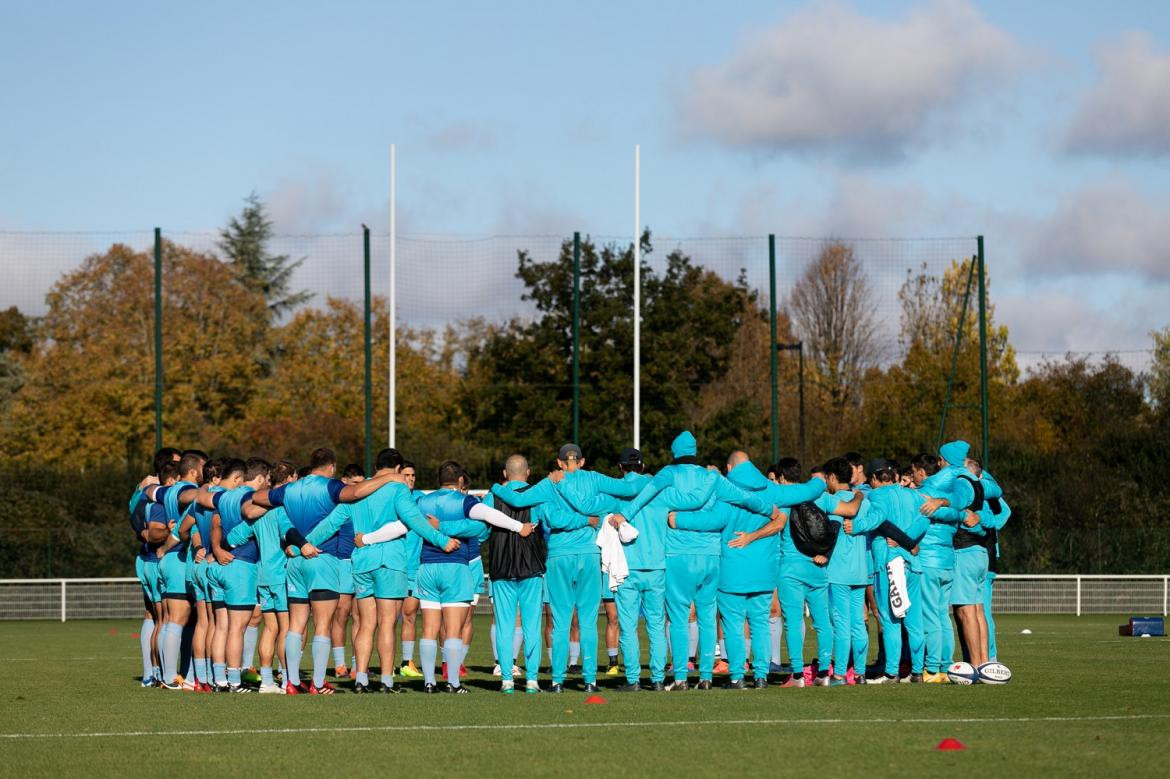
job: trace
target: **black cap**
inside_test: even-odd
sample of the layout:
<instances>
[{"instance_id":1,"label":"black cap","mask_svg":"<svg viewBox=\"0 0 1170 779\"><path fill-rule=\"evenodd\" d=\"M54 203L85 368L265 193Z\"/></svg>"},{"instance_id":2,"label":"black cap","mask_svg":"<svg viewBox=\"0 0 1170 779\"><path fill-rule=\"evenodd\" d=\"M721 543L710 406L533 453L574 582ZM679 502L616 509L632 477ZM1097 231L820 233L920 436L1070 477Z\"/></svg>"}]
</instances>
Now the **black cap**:
<instances>
[{"instance_id":1,"label":"black cap","mask_svg":"<svg viewBox=\"0 0 1170 779\"><path fill-rule=\"evenodd\" d=\"M876 458L869 461L866 468L866 472L871 475L881 471L891 471L896 469L895 463L883 458Z\"/></svg>"},{"instance_id":2,"label":"black cap","mask_svg":"<svg viewBox=\"0 0 1170 779\"><path fill-rule=\"evenodd\" d=\"M627 447L620 452L619 459L619 465L639 465L643 464L643 458L641 453L638 449L631 447Z\"/></svg>"},{"instance_id":3,"label":"black cap","mask_svg":"<svg viewBox=\"0 0 1170 779\"><path fill-rule=\"evenodd\" d=\"M562 446L559 451L558 455L558 459L562 461L567 461L571 456L578 460L583 459L583 453L579 446L576 444L569 443Z\"/></svg>"}]
</instances>

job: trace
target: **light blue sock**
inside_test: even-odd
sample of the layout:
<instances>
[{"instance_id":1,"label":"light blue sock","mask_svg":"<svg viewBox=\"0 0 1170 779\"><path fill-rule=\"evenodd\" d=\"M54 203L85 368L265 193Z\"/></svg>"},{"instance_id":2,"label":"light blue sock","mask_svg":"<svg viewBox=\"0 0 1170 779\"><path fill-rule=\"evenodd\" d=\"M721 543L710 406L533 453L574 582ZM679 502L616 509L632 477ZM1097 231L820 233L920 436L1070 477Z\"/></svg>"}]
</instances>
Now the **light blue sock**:
<instances>
[{"instance_id":1,"label":"light blue sock","mask_svg":"<svg viewBox=\"0 0 1170 779\"><path fill-rule=\"evenodd\" d=\"M381 681L384 686L389 688L394 686L393 669L390 669L389 672L383 672L381 675Z\"/></svg>"},{"instance_id":2,"label":"light blue sock","mask_svg":"<svg viewBox=\"0 0 1170 779\"><path fill-rule=\"evenodd\" d=\"M243 663L241 668L250 668L255 666L255 653L258 637L258 627L248 626L245 631L243 638L243 648L242 657Z\"/></svg>"},{"instance_id":3,"label":"light blue sock","mask_svg":"<svg viewBox=\"0 0 1170 779\"><path fill-rule=\"evenodd\" d=\"M213 679L216 684L227 684L226 663L213 663Z\"/></svg>"},{"instance_id":4,"label":"light blue sock","mask_svg":"<svg viewBox=\"0 0 1170 779\"><path fill-rule=\"evenodd\" d=\"M151 678L156 679L161 681L163 677L162 676L162 672L160 667L156 665L152 665L151 672Z\"/></svg>"},{"instance_id":5,"label":"light blue sock","mask_svg":"<svg viewBox=\"0 0 1170 779\"><path fill-rule=\"evenodd\" d=\"M444 643L444 647L446 651L447 663L447 681L453 687L459 687L459 669L463 648L463 642L458 638L448 638Z\"/></svg>"},{"instance_id":6,"label":"light blue sock","mask_svg":"<svg viewBox=\"0 0 1170 779\"><path fill-rule=\"evenodd\" d=\"M302 653L302 634L289 631L286 635L285 650L287 665L286 669L285 684L300 685L300 677L299 673Z\"/></svg>"},{"instance_id":7,"label":"light blue sock","mask_svg":"<svg viewBox=\"0 0 1170 779\"><path fill-rule=\"evenodd\" d=\"M178 675L178 665L181 652L182 626L174 622L169 622L164 625L160 643L161 648L165 642L165 653L163 657L163 672L165 681L170 682Z\"/></svg>"},{"instance_id":8,"label":"light blue sock","mask_svg":"<svg viewBox=\"0 0 1170 779\"><path fill-rule=\"evenodd\" d=\"M357 665L356 660L356 654L352 654L351 656L351 660L350 667L355 669Z\"/></svg>"},{"instance_id":9,"label":"light blue sock","mask_svg":"<svg viewBox=\"0 0 1170 779\"><path fill-rule=\"evenodd\" d=\"M260 670L261 680L262 684L269 685L275 685L272 667L262 667Z\"/></svg>"},{"instance_id":10,"label":"light blue sock","mask_svg":"<svg viewBox=\"0 0 1170 779\"><path fill-rule=\"evenodd\" d=\"M355 683L365 686L369 686L368 674L367 672L355 671Z\"/></svg>"},{"instance_id":11,"label":"light blue sock","mask_svg":"<svg viewBox=\"0 0 1170 779\"><path fill-rule=\"evenodd\" d=\"M513 659L521 657L521 649L523 642L523 629L520 627L515 627L513 634Z\"/></svg>"},{"instance_id":12,"label":"light blue sock","mask_svg":"<svg viewBox=\"0 0 1170 779\"><path fill-rule=\"evenodd\" d=\"M493 659L497 665L500 664L500 659L497 647L497 630L495 622L493 621L490 627L490 641Z\"/></svg>"},{"instance_id":13,"label":"light blue sock","mask_svg":"<svg viewBox=\"0 0 1170 779\"><path fill-rule=\"evenodd\" d=\"M345 650L344 646L333 646L332 649L333 660L334 666L340 666L344 665L345 659Z\"/></svg>"},{"instance_id":14,"label":"light blue sock","mask_svg":"<svg viewBox=\"0 0 1170 779\"><path fill-rule=\"evenodd\" d=\"M401 661L403 665L413 661L415 645L415 640L404 640L401 642L402 650L402 657ZM149 656L149 651L146 655Z\"/></svg>"},{"instance_id":15,"label":"light blue sock","mask_svg":"<svg viewBox=\"0 0 1170 779\"><path fill-rule=\"evenodd\" d=\"M210 658L202 658L202 681L207 684L211 684L213 680L211 662Z\"/></svg>"},{"instance_id":16,"label":"light blue sock","mask_svg":"<svg viewBox=\"0 0 1170 779\"><path fill-rule=\"evenodd\" d=\"M241 668L228 667L226 670L226 678L229 685L238 686L241 684Z\"/></svg>"},{"instance_id":17,"label":"light blue sock","mask_svg":"<svg viewBox=\"0 0 1170 779\"><path fill-rule=\"evenodd\" d=\"M313 662L313 673L312 677L313 685L319 689L324 685L329 659L331 644L331 639L327 636L314 636L311 647Z\"/></svg>"},{"instance_id":18,"label":"light blue sock","mask_svg":"<svg viewBox=\"0 0 1170 779\"><path fill-rule=\"evenodd\" d=\"M153 678L151 644L152 637L155 629L155 623L153 619L144 619L141 626L139 635L143 666L143 682Z\"/></svg>"},{"instance_id":19,"label":"light blue sock","mask_svg":"<svg viewBox=\"0 0 1170 779\"><path fill-rule=\"evenodd\" d=\"M194 675L197 684L206 681L204 674L204 667L205 659L196 657L192 660Z\"/></svg>"},{"instance_id":20,"label":"light blue sock","mask_svg":"<svg viewBox=\"0 0 1170 779\"><path fill-rule=\"evenodd\" d=\"M437 641L433 639L419 639L418 644L421 665L424 676L424 682L431 685L435 684L435 673L436 657L438 653L438 648Z\"/></svg>"}]
</instances>

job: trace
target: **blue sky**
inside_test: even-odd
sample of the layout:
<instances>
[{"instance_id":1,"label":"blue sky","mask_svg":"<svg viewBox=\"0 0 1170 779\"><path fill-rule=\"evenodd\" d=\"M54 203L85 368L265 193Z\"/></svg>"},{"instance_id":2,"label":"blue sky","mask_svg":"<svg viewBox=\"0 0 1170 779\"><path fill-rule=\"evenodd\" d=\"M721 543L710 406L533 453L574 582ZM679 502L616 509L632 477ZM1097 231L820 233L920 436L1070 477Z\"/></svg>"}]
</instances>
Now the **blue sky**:
<instances>
[{"instance_id":1,"label":"blue sky","mask_svg":"<svg viewBox=\"0 0 1170 779\"><path fill-rule=\"evenodd\" d=\"M212 230L254 189L266 200L282 233L348 232L362 222L386 230L388 143L397 143L400 230L404 233L628 234L632 227L632 147L642 146L642 222L663 235L986 236L999 315L1020 350L1146 349L1148 330L1170 321L1162 305L1170 286L1170 18L1161 2L940 2L413 3L368 2L136 3L6 2L0 12L0 231ZM33 309L60 267L44 262L0 298Z\"/></svg>"}]
</instances>

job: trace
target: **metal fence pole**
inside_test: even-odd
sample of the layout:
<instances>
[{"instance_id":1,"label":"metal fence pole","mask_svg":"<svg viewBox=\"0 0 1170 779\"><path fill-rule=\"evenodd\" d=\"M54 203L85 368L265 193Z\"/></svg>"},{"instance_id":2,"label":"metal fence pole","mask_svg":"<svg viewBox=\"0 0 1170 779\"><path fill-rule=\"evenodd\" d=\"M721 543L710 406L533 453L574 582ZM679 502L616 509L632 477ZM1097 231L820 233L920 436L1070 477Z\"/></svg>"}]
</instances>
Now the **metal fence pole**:
<instances>
[{"instance_id":1,"label":"metal fence pole","mask_svg":"<svg viewBox=\"0 0 1170 779\"><path fill-rule=\"evenodd\" d=\"M1081 597L1082 580L1080 576L1076 576L1076 616L1081 617L1082 604Z\"/></svg>"},{"instance_id":2,"label":"metal fence pole","mask_svg":"<svg viewBox=\"0 0 1170 779\"><path fill-rule=\"evenodd\" d=\"M771 384L771 450L772 456L771 463L779 462L779 409L778 386L779 380L778 373L777 332L776 267L775 234L768 234L770 300L769 308L770 320L770 362Z\"/></svg>"},{"instance_id":3,"label":"metal fence pole","mask_svg":"<svg viewBox=\"0 0 1170 779\"><path fill-rule=\"evenodd\" d=\"M155 363L155 451L161 449L163 445L162 414L163 384L163 366L162 343L163 325L162 318L163 314L162 303L162 249L161 228L155 227L154 232L154 339Z\"/></svg>"},{"instance_id":4,"label":"metal fence pole","mask_svg":"<svg viewBox=\"0 0 1170 779\"><path fill-rule=\"evenodd\" d=\"M63 578L60 583L60 594L61 598L60 603L60 620L63 624L66 620L67 609L66 600L66 582Z\"/></svg>"},{"instance_id":5,"label":"metal fence pole","mask_svg":"<svg viewBox=\"0 0 1170 779\"><path fill-rule=\"evenodd\" d=\"M573 238L572 305L572 441L580 446L580 263L580 232L574 232Z\"/></svg>"},{"instance_id":6,"label":"metal fence pole","mask_svg":"<svg viewBox=\"0 0 1170 779\"><path fill-rule=\"evenodd\" d=\"M984 237L981 235L977 237L979 312L980 362L981 416L982 457L984 468L990 468L989 435L989 398L987 352L987 327L986 308L987 300L984 243Z\"/></svg>"},{"instance_id":7,"label":"metal fence pole","mask_svg":"<svg viewBox=\"0 0 1170 779\"><path fill-rule=\"evenodd\" d=\"M372 348L371 307L371 268L370 229L363 223L364 301L364 410L365 472L368 476L373 474L372 431Z\"/></svg>"}]
</instances>

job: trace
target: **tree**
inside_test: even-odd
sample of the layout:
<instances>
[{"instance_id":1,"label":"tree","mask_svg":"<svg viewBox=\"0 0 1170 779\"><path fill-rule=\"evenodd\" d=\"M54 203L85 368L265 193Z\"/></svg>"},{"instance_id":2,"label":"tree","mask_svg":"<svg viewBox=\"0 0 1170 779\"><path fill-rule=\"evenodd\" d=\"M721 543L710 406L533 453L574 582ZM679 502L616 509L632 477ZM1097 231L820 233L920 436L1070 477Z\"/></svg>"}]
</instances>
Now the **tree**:
<instances>
[{"instance_id":1,"label":"tree","mask_svg":"<svg viewBox=\"0 0 1170 779\"><path fill-rule=\"evenodd\" d=\"M531 322L516 320L497 327L469 327L463 398L479 448L490 462L499 462L512 451L525 452L539 463L571 436L572 284L572 244L565 240L556 258L541 262L520 251L517 275L528 289L524 298L534 303L540 317ZM757 405L739 408L734 422L720 415L738 400L725 392L720 399L704 391L728 376L739 333L745 322L762 316L754 294L743 283L724 280L677 251L670 254L661 273L643 264L642 391L642 448L649 463L669 460L668 442L683 427L695 427L702 441L703 424L714 423L722 430L748 426L746 409L759 410ZM592 465L613 466L620 449L632 443L633 247L597 246L587 238L581 245L581 445ZM641 238L644 257L652 248L648 231Z\"/></svg>"},{"instance_id":2,"label":"tree","mask_svg":"<svg viewBox=\"0 0 1170 779\"><path fill-rule=\"evenodd\" d=\"M816 260L809 265L793 289L791 301L793 326L804 344L806 355L812 366L813 382L827 395L830 408L838 414L860 399L861 380L867 369L880 361L872 334L874 326L870 293L864 269L851 245L833 242L825 245Z\"/></svg>"},{"instance_id":3,"label":"tree","mask_svg":"<svg viewBox=\"0 0 1170 779\"><path fill-rule=\"evenodd\" d=\"M1150 333L1154 343L1153 358L1150 372L1149 385L1151 396L1154 401L1163 412L1170 412L1170 325L1159 330Z\"/></svg>"},{"instance_id":4,"label":"tree","mask_svg":"<svg viewBox=\"0 0 1170 779\"><path fill-rule=\"evenodd\" d=\"M261 294L267 303L271 317L276 318L311 299L312 294L307 291L290 292L293 273L306 259L290 261L290 255L272 255L267 246L272 236L272 225L258 196L253 193L245 199L245 205L240 215L232 218L227 227L220 231L219 248L235 269L241 281L249 290Z\"/></svg>"},{"instance_id":5,"label":"tree","mask_svg":"<svg viewBox=\"0 0 1170 779\"><path fill-rule=\"evenodd\" d=\"M908 275L898 295L902 306L900 342L905 350L902 360L884 369L872 369L867 378L864 435L859 444L892 455L907 456L915 452L933 449L940 441L939 423L951 370L956 334L962 334L944 438L962 437L975 444L980 438L980 382L977 278L972 280L964 316L964 297L971 268L970 261L953 261L940 277L928 274L925 269ZM1020 376L1006 326L994 324L995 308L989 301L986 307L990 411L993 423L1011 409L1012 388Z\"/></svg>"},{"instance_id":6,"label":"tree","mask_svg":"<svg viewBox=\"0 0 1170 779\"><path fill-rule=\"evenodd\" d=\"M24 361L24 387L14 396L2 445L6 453L32 463L69 463L81 469L115 461L131 465L147 461L154 444L154 323L151 257L121 244L87 258L78 269L63 276L46 296L49 308L40 325L42 337ZM264 300L234 282L231 268L215 258L167 243L163 246L164 290L163 310L165 359L164 434L167 441L207 448L219 438L221 426L241 414L254 382L256 347L263 347Z\"/></svg>"}]
</instances>

